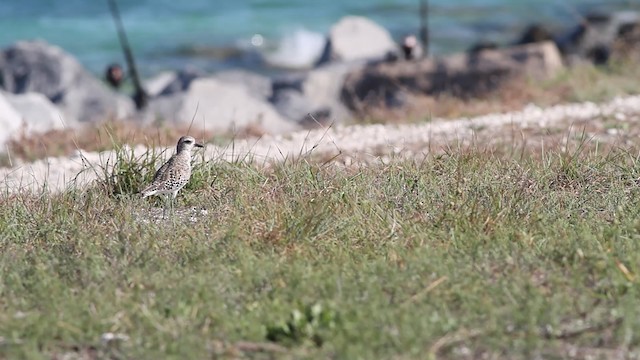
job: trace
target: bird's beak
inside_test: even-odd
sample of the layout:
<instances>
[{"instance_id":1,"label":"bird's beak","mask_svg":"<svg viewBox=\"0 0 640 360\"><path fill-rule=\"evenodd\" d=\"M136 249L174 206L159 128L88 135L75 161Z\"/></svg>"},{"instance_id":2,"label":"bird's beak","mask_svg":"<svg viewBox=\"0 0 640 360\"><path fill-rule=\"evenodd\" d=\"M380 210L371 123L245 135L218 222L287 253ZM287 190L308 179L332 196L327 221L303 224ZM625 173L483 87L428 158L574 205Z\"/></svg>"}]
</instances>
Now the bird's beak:
<instances>
[{"instance_id":1,"label":"bird's beak","mask_svg":"<svg viewBox=\"0 0 640 360\"><path fill-rule=\"evenodd\" d=\"M195 143L194 146L199 148L203 148L204 146L203 144Z\"/></svg>"}]
</instances>

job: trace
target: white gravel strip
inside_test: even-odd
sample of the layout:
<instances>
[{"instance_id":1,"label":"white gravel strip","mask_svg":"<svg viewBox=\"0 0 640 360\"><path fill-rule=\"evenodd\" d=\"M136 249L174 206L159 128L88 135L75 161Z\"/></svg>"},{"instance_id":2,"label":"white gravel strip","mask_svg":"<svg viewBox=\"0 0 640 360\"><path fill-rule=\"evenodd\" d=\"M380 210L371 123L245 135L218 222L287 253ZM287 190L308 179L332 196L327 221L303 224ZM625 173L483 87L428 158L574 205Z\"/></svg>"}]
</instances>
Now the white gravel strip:
<instances>
[{"instance_id":1,"label":"white gravel strip","mask_svg":"<svg viewBox=\"0 0 640 360\"><path fill-rule=\"evenodd\" d=\"M230 160L240 158L251 159L257 163L265 163L295 158L313 153L317 155L342 153L356 155L361 154L373 156L383 149L391 155L411 145L422 144L426 146L431 142L466 138L472 135L475 129L482 128L489 129L509 125L517 126L521 128L543 128L582 120L611 118L621 122L631 116L636 117L640 114L640 95L616 98L606 103L598 104L590 102L559 105L545 108L530 105L521 111L452 120L436 119L430 123L395 125L367 125L337 126L332 128L298 132L282 135L234 141L233 146L222 147L207 145L204 159L215 159ZM101 168L113 163L113 151L103 153L81 152L70 157L50 158L9 168L0 168L1 191L9 193L44 190L54 192L61 191L70 186L83 186L95 179ZM133 150L137 157L148 150L143 146L136 146ZM172 148L165 152L168 157L173 150Z\"/></svg>"}]
</instances>

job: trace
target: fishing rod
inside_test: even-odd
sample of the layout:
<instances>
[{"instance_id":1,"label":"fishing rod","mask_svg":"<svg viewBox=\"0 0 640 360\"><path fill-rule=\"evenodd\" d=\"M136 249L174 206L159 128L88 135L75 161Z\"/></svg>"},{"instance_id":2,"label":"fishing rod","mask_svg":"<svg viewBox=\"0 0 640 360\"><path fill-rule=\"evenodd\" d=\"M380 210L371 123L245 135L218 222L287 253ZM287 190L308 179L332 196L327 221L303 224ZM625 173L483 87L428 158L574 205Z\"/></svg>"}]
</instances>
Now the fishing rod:
<instances>
[{"instance_id":1,"label":"fishing rod","mask_svg":"<svg viewBox=\"0 0 640 360\"><path fill-rule=\"evenodd\" d=\"M141 84L133 56L120 15L116 0L107 0L116 26L119 39L133 83L135 91L133 97L134 102L138 110L145 108L148 103L148 96Z\"/></svg>"}]
</instances>

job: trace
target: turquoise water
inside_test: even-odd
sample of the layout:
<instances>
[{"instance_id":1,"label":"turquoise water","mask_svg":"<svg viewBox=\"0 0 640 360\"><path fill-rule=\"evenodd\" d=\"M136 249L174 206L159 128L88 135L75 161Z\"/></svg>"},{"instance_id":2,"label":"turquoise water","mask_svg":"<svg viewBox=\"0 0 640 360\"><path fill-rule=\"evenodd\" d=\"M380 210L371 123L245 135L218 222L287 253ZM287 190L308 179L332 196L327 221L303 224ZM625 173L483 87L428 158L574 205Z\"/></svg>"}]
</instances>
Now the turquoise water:
<instances>
[{"instance_id":1,"label":"turquoise water","mask_svg":"<svg viewBox=\"0 0 640 360\"><path fill-rule=\"evenodd\" d=\"M265 66L249 40L256 34L260 34L268 45L276 46L280 40L298 31L326 33L330 26L343 16L351 14L366 16L389 29L396 38L419 29L418 0L352 0L330 1L293 0L118 0L120 11L142 72L147 75L169 68L178 68L190 64L210 71L230 67L260 68ZM524 27L532 22L541 22L560 29L576 23L576 14L595 9L611 10L638 7L635 0L430 0L431 53L440 54L463 50L480 39L506 43L513 40ZM113 23L106 0L0 0L0 48L19 40L40 38L60 46L76 56L90 71L101 72L109 62L124 62Z\"/></svg>"}]
</instances>

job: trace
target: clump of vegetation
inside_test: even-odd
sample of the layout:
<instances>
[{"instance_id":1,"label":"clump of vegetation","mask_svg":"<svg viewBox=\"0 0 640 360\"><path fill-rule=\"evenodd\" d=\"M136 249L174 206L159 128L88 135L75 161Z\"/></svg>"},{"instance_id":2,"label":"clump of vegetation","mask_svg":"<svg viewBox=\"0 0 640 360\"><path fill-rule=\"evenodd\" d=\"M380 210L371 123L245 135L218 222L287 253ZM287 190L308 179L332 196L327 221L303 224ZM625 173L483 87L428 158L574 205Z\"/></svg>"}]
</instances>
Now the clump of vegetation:
<instances>
[{"instance_id":1,"label":"clump of vegetation","mask_svg":"<svg viewBox=\"0 0 640 360\"><path fill-rule=\"evenodd\" d=\"M129 195L136 194L146 185L150 183L152 180L162 154L152 149L139 155L135 154L134 149L129 146L119 144L115 146L113 158L106 159L104 164L98 169L93 168L85 171L98 171L99 186L103 187L106 193L113 196Z\"/></svg>"},{"instance_id":2,"label":"clump of vegetation","mask_svg":"<svg viewBox=\"0 0 640 360\"><path fill-rule=\"evenodd\" d=\"M316 303L306 307L302 310L296 309L292 310L287 320L267 327L267 333L266 338L270 341L293 345L298 345L306 341L310 340L318 347L322 345L326 336L322 333L333 331L336 328L338 320L337 313L332 309L322 305L321 303Z\"/></svg>"}]
</instances>

